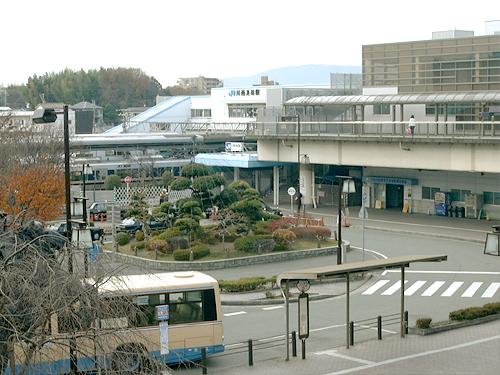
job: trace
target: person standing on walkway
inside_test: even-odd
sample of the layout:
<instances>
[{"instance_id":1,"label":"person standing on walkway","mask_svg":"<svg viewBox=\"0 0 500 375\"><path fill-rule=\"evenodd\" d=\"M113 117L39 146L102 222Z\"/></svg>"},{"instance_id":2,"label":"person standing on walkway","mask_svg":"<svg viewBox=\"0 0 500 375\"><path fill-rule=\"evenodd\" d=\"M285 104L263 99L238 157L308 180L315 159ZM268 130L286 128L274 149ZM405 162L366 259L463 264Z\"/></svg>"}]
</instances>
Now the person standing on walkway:
<instances>
[{"instance_id":1,"label":"person standing on walkway","mask_svg":"<svg viewBox=\"0 0 500 375\"><path fill-rule=\"evenodd\" d=\"M298 214L300 217L300 213L302 205L302 193L298 192L298 193L295 199L297 203Z\"/></svg>"},{"instance_id":2,"label":"person standing on walkway","mask_svg":"<svg viewBox=\"0 0 500 375\"><path fill-rule=\"evenodd\" d=\"M411 136L413 137L414 135L416 124L416 123L413 113L410 117L409 122L409 128Z\"/></svg>"}]
</instances>

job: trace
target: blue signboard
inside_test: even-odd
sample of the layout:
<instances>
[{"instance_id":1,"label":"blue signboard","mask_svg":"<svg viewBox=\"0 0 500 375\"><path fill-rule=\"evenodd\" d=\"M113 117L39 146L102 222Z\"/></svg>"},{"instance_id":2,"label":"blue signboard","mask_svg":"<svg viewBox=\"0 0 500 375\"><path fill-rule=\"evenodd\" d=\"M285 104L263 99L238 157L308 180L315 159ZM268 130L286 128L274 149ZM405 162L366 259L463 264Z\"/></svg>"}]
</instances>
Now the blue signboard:
<instances>
[{"instance_id":1,"label":"blue signboard","mask_svg":"<svg viewBox=\"0 0 500 375\"><path fill-rule=\"evenodd\" d=\"M169 320L169 305L158 305L157 307L156 305L157 313L157 319L160 321L164 321Z\"/></svg>"}]
</instances>

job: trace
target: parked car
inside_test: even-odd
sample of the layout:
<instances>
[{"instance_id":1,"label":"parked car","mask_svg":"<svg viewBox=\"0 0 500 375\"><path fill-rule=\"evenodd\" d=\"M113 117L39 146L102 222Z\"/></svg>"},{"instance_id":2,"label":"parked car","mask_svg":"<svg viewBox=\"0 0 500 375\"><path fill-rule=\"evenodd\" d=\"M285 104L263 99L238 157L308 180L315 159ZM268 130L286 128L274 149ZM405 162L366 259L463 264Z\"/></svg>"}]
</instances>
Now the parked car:
<instances>
[{"instance_id":1,"label":"parked car","mask_svg":"<svg viewBox=\"0 0 500 375\"><path fill-rule=\"evenodd\" d=\"M89 227L91 233L91 237L93 241L101 241L104 237L104 231L102 228L96 227ZM66 222L60 222L50 226L49 229L57 232L61 234L65 235L66 231Z\"/></svg>"},{"instance_id":2,"label":"parked car","mask_svg":"<svg viewBox=\"0 0 500 375\"><path fill-rule=\"evenodd\" d=\"M267 205L266 204L263 210L266 212L274 214L274 215L283 216L283 215L282 211L276 208L273 208Z\"/></svg>"},{"instance_id":3,"label":"parked car","mask_svg":"<svg viewBox=\"0 0 500 375\"><path fill-rule=\"evenodd\" d=\"M117 226L117 232L126 232L133 235L138 231L143 230L143 226L144 226L143 222L133 219L124 219L121 224ZM151 231L159 231L164 230L168 228L168 223L165 221L152 220L146 223Z\"/></svg>"},{"instance_id":4,"label":"parked car","mask_svg":"<svg viewBox=\"0 0 500 375\"><path fill-rule=\"evenodd\" d=\"M107 213L107 203L103 202L93 202L89 209L89 213L92 215L105 214Z\"/></svg>"}]
</instances>

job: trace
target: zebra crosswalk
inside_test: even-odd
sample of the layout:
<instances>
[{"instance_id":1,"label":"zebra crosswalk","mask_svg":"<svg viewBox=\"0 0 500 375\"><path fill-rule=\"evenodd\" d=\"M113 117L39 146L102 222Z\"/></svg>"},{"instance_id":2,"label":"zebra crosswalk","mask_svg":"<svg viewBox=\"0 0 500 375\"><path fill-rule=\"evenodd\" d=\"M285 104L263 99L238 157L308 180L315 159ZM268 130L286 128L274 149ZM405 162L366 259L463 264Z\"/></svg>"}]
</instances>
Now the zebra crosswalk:
<instances>
[{"instance_id":1,"label":"zebra crosswalk","mask_svg":"<svg viewBox=\"0 0 500 375\"><path fill-rule=\"evenodd\" d=\"M457 296L465 298L479 297L484 298L493 298L500 289L500 282L493 282L489 283L473 281L469 284L462 281L457 281L449 282L440 280L436 281L432 281L418 280L414 281L405 280L404 296L415 296L419 295L423 297L439 296L442 297L450 297ZM385 296L389 296L399 292L401 287L401 280L396 281L388 279L380 279L360 294L365 295L372 295L379 294Z\"/></svg>"}]
</instances>

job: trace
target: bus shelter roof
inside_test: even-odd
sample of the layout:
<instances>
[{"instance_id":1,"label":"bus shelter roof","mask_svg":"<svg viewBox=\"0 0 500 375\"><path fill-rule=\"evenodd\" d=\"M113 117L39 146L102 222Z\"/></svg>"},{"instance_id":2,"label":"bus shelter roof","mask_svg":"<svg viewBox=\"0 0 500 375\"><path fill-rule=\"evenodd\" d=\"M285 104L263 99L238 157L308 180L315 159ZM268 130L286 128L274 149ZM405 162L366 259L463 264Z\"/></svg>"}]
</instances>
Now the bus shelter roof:
<instances>
[{"instance_id":1,"label":"bus shelter roof","mask_svg":"<svg viewBox=\"0 0 500 375\"><path fill-rule=\"evenodd\" d=\"M339 265L323 266L321 267L309 268L281 273L277 278L278 286L283 281L313 280L352 273L372 271L381 269L398 268L402 266L409 267L410 263L421 262L438 262L447 260L447 255L414 255L410 256L404 256L385 259L381 259L359 262L346 263Z\"/></svg>"}]
</instances>

